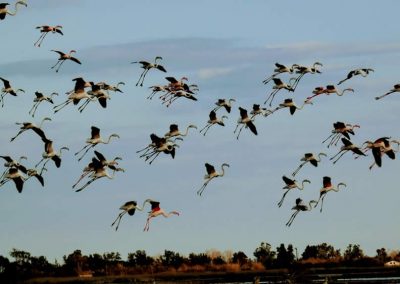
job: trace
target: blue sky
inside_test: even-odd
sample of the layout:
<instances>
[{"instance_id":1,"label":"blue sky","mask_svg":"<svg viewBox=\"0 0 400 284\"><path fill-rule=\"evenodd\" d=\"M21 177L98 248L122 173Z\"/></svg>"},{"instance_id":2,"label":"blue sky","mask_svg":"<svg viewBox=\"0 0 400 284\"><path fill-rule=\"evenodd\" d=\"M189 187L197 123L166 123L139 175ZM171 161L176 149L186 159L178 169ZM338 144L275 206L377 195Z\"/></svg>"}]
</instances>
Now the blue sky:
<instances>
[{"instance_id":1,"label":"blue sky","mask_svg":"<svg viewBox=\"0 0 400 284\"><path fill-rule=\"evenodd\" d=\"M1 44L0 76L9 79L14 87L25 89L26 93L15 98L6 96L4 108L0 110L1 155L28 155L27 166L32 166L40 160L44 145L34 133L26 132L10 144L9 139L19 131L15 122L38 121L49 115L53 120L43 125L46 134L54 140L55 148L67 146L72 150L64 153L60 170L49 162L49 171L45 174L46 188L40 188L33 179L27 183L22 194L17 193L12 183L0 188L0 254L7 255L12 248L24 249L35 255L44 255L53 260L80 248L85 253L119 251L124 259L129 252L144 249L151 255L158 255L167 249L186 254L210 249L244 251L249 257L263 240L276 247L281 243L292 243L302 252L306 245L327 242L342 250L350 243L359 243L368 255L374 255L377 248L399 249L400 232L396 217L400 195L394 179L400 168L398 160L384 158L382 168L367 169L372 162L372 155L355 160L347 153L335 166L325 158L318 168L306 165L296 177L312 181L304 190L289 192L281 209L276 206L283 192L282 175L288 175L296 168L305 152L325 152L331 158L340 148L327 148L321 143L330 133L333 122L340 121L362 125L352 140L357 144L384 136L400 139L397 124L400 101L396 93L380 101L373 100L399 83L397 63L400 58L400 32L395 21L400 4L395 1L368 3L364 1L144 1L118 1L86 0L34 0L14 17L8 17L0 23ZM259 135L255 136L245 128L238 142L233 133L239 115L238 106L250 109L253 103L262 103L270 92L272 84L263 85L262 80L271 74L275 63L311 65L316 61L323 62L322 75L305 75L293 95L280 91L276 96L274 105L291 96L298 104L307 97L315 87L338 83L353 68L368 67L376 71L365 78L355 77L342 85L356 90L340 98L334 95L317 97L314 104L290 116L288 110L282 110L269 117L255 120ZM150 133L165 134L170 123L178 123L181 129L191 123L203 128L217 98L235 98L236 102L224 128L212 127L205 138L195 130L181 143L175 159L162 155L151 165L146 164L135 152L148 144ZM34 120L28 115L35 91L60 93L56 103L61 103L67 91L73 88L72 79L81 76L90 81L125 82L124 94L113 94L106 110L94 103L81 114L71 105L54 115L48 105L40 105ZM96 148L108 157L122 156L121 165L127 172L117 174L114 180L98 180L78 194L71 187L91 158L90 154L79 163L73 154L83 146L92 125L98 126L105 137L116 132L122 137L107 145L101 145ZM153 70L148 73L143 87L134 87L142 69L129 62L152 59L160 55L168 76L187 77L200 88L197 102L180 99L169 108L163 107L158 99L146 100L151 85L166 83L165 74ZM123 219L117 233L109 226L119 212L118 208L126 201L136 200L140 203L147 198L158 199L165 210L178 210L182 216L153 219L149 232L142 232L146 217L145 211ZM314 211L300 214L290 228L285 227L296 198L313 199L318 198L323 176L330 176L335 184L345 181L347 188L326 198L323 212ZM225 162L231 164L224 177L210 182L202 197L196 195L205 174L205 161L218 167ZM67 61L58 74L50 69L58 57L50 49L68 51L74 48L82 66ZM35 26L46 25L63 25L64 36L49 34L40 48L32 46L40 34Z\"/></svg>"}]
</instances>

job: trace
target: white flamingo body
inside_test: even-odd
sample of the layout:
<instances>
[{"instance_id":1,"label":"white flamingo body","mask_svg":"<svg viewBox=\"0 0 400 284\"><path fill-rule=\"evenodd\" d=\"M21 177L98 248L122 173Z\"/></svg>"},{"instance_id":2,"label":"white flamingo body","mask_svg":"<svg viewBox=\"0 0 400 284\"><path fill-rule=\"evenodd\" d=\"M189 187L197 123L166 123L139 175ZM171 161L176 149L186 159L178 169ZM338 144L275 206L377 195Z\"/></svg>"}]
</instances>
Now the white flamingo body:
<instances>
[{"instance_id":1,"label":"white flamingo body","mask_svg":"<svg viewBox=\"0 0 400 284\"><path fill-rule=\"evenodd\" d=\"M305 153L303 157L299 160L303 162L298 167L292 174L294 177L305 164L310 163L315 167L317 167L319 162L321 161L321 156L327 157L325 156L328 156L324 153L320 153L316 156L315 156L311 153Z\"/></svg>"}]
</instances>

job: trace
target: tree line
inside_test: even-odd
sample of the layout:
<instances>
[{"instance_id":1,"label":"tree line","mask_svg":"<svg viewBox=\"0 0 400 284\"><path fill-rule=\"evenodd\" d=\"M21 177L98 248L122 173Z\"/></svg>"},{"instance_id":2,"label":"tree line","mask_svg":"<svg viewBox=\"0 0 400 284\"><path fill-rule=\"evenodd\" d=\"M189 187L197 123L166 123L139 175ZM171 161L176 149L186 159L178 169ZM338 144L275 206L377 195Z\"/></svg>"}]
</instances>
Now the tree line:
<instances>
[{"instance_id":1,"label":"tree line","mask_svg":"<svg viewBox=\"0 0 400 284\"><path fill-rule=\"evenodd\" d=\"M0 255L0 283L14 282L39 277L58 277L86 275L101 276L147 274L169 271L174 272L183 272L224 271L228 272L247 271L261 271L271 269L291 268L295 266L339 267L343 266L350 267L354 266L363 267L381 266L388 261L393 260L400 261L400 251L387 252L385 248L376 249L376 256L366 256L359 244L349 244L343 252L326 243L314 245L308 245L300 256L292 244L287 245L281 244L274 250L268 242L263 242L253 251L253 257L249 257L242 251L234 252L230 251L220 252L216 250L210 250L203 253L190 253L187 257L173 251L167 250L157 257L148 256L145 250L138 250L128 254L127 259L122 259L120 253L116 252L97 253L84 255L81 250L76 250L68 255L63 255L63 263L50 263L45 256L34 257L28 252L13 248L9 254L11 261L7 256Z\"/></svg>"}]
</instances>

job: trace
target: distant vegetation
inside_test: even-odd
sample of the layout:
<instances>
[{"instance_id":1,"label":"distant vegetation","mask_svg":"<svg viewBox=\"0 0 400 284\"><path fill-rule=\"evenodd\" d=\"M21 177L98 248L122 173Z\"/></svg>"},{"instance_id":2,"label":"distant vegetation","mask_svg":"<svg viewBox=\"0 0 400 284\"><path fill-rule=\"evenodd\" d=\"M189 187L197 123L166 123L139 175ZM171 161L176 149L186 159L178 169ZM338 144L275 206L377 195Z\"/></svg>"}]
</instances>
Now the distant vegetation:
<instances>
[{"instance_id":1,"label":"distant vegetation","mask_svg":"<svg viewBox=\"0 0 400 284\"><path fill-rule=\"evenodd\" d=\"M241 251L234 252L230 251L220 252L216 250L212 250L197 254L191 252L187 257L166 249L162 255L155 257L148 256L144 250L138 250L128 254L127 259L123 260L119 252L108 252L101 254L96 253L88 255L82 254L81 250L76 250L70 254L63 256L63 263L51 263L43 256L36 257L25 251L14 249L10 252L9 257L0 255L0 283L11 283L37 277L55 277L78 276L84 274L89 274L95 276L135 275L165 272L183 273L196 272L194 273L211 272L265 271L271 269L302 267L371 267L382 266L386 262L392 260L400 261L400 251L387 252L385 248L376 249L376 256L366 256L358 244L349 244L343 252L326 243L315 245L308 245L302 253L298 254L297 249L290 244L286 246L282 244L274 250L269 243L263 242L255 250L251 258Z\"/></svg>"}]
</instances>

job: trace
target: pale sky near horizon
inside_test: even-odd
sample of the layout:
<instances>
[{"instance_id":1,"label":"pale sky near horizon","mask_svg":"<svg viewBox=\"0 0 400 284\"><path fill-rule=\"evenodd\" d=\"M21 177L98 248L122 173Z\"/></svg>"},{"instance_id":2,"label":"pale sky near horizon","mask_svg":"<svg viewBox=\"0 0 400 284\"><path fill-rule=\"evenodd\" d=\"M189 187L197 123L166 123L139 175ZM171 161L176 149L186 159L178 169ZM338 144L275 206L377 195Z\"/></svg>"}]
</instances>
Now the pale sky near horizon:
<instances>
[{"instance_id":1,"label":"pale sky near horizon","mask_svg":"<svg viewBox=\"0 0 400 284\"><path fill-rule=\"evenodd\" d=\"M335 166L327 159L336 154L340 146L328 148L321 142L330 134L333 122L340 121L361 125L351 140L358 144L384 136L400 139L398 121L399 96L395 93L379 101L373 98L386 92L399 82L400 34L396 20L400 5L398 1L367 2L363 1L177 1L31 0L14 17L8 16L0 24L1 43L0 76L9 80L13 86L27 91L17 97L5 96L5 108L0 109L0 155L28 156L27 166L31 167L41 159L43 144L38 136L28 130L10 144L9 139L19 131L15 122L30 121L38 123L46 115L53 119L42 126L57 150L66 145L72 150L63 153L62 167L58 169L49 161L45 188L41 188L35 180L28 180L21 195L11 182L0 188L0 254L8 256L12 248L26 250L36 256L43 255L52 261L81 248L84 254L118 251L124 259L130 253L142 248L150 255L162 254L165 248L187 255L191 252L203 252L209 249L243 251L250 257L261 242L269 242L274 249L281 243L293 244L301 254L307 244L329 243L343 252L349 243L359 244L366 254L373 256L376 249L399 250L400 228L396 222L400 192L394 178L400 169L400 161L383 158L382 168L367 169L373 161L372 154L355 160L348 152ZM305 75L293 95L281 90L275 97L274 106L291 96L298 105L318 86L338 83L351 70L362 66L376 70L366 78L356 76L338 88L354 87L355 92L339 97L335 95L317 97L313 103L291 116L286 108L268 117L255 119L258 137L244 129L238 142L233 133L241 106L250 110L254 103L263 103L271 91L272 83L262 84L263 79L272 74L274 63L310 65L317 61L323 63L322 74ZM28 115L35 91L60 93L56 105L66 98L65 93L73 88L72 78L83 77L88 81L125 82L122 94L112 94L106 110L93 103L82 113L70 105L55 115L47 104L40 105L34 119ZM182 130L191 123L202 129L217 98L236 98L225 127L213 126L205 137L193 130L181 143L174 160L161 154L152 165L146 164L135 152L150 143L149 134L166 134L170 123L178 123ZM84 145L92 125L98 126L105 137L116 132L121 138L95 148L108 158L123 156L120 166L126 169L126 173L117 173L114 180L100 179L78 194L71 187L92 157L92 151L79 163L73 154ZM186 77L200 88L197 102L180 99L167 108L156 98L147 101L151 85L166 84L165 76ZM165 211L178 210L182 215L169 218L157 217L151 221L149 232L142 232L147 211L124 217L117 232L110 226L124 201L135 200L141 203L147 198L158 200ZM328 194L322 211L300 212L290 229L285 226L297 196L306 201L318 198L323 176L331 176L334 184L345 182L348 188ZM305 152L328 153L317 169L306 164L296 177L297 181L310 179L304 190L289 192L281 208L276 205L283 193L282 175L289 175L298 165ZM161 55L166 74L151 69L142 87L134 86L142 70L131 61L151 60ZM203 183L206 161L219 169L222 162L231 164L224 177L211 181L201 197L195 193ZM58 60L52 49L67 51L74 49L82 65L67 61L57 74L49 68ZM41 25L63 25L64 36L49 33L40 48L32 46L40 34L35 27ZM290 76L282 74L281 79L288 80ZM226 114L222 108L217 116Z\"/></svg>"}]
</instances>

